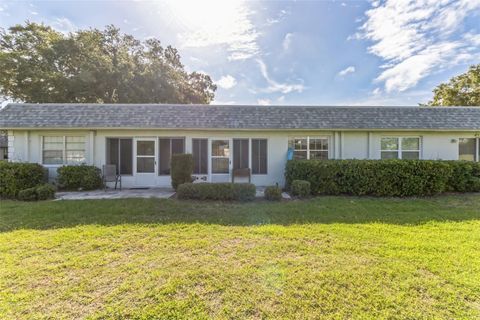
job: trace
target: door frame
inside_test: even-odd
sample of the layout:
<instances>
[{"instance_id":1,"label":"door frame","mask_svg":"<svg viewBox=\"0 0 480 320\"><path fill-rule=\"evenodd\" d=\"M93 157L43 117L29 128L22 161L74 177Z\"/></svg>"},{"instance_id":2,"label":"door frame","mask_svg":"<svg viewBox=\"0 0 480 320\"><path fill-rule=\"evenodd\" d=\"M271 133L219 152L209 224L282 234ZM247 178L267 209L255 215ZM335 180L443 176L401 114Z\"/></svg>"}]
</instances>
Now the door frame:
<instances>
[{"instance_id":1,"label":"door frame","mask_svg":"<svg viewBox=\"0 0 480 320\"><path fill-rule=\"evenodd\" d=\"M229 137L210 137L208 140L208 158L209 176L209 180L213 182L213 177L226 177L226 178L225 182L229 182L231 178L232 169L233 163L232 159L233 149L233 138ZM229 159L228 172L229 173L214 173L213 170L213 166L212 145L213 141L217 141L215 140L227 140L229 143L229 150L230 150L228 158Z\"/></svg>"},{"instance_id":2,"label":"door frame","mask_svg":"<svg viewBox=\"0 0 480 320\"><path fill-rule=\"evenodd\" d=\"M134 169L133 167L134 182L135 186L140 187L155 187L158 174L157 158L158 160L158 137L134 137L134 159L133 163ZM137 145L138 141L150 141L154 143L154 173L147 173L137 172L137 156L138 158L137 149ZM142 157L153 157L151 156L139 156ZM149 183L151 179L152 183Z\"/></svg>"}]
</instances>

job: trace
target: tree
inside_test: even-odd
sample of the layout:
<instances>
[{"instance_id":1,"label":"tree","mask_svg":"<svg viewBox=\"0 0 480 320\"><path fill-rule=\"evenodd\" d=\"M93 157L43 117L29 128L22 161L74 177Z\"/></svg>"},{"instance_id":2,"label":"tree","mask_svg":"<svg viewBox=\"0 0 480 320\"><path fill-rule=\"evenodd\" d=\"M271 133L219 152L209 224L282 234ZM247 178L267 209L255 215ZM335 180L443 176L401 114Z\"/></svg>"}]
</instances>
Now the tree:
<instances>
[{"instance_id":1,"label":"tree","mask_svg":"<svg viewBox=\"0 0 480 320\"><path fill-rule=\"evenodd\" d=\"M67 102L90 103L191 103L206 104L213 100L216 87L208 75L195 72L190 73L186 72L180 60L180 56L177 50L170 46L162 47L158 39L138 40L130 35L122 34L119 29L111 25L102 30L94 29L82 30L65 35L43 24L27 22L23 25L16 25L6 30L0 28L0 94L15 100L37 103Z\"/></svg>"},{"instance_id":2,"label":"tree","mask_svg":"<svg viewBox=\"0 0 480 320\"><path fill-rule=\"evenodd\" d=\"M480 64L478 64L470 67L467 72L458 76L454 77L447 83L440 84L433 90L434 96L432 100L427 103L427 105L436 106L480 106Z\"/></svg>"}]
</instances>

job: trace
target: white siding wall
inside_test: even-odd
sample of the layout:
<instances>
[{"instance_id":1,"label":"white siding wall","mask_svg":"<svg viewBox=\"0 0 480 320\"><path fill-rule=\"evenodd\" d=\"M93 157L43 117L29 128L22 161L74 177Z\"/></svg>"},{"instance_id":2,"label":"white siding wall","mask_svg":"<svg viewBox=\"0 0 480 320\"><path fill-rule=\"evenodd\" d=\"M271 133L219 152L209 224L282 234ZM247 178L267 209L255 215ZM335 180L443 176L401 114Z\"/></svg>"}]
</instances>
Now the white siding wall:
<instances>
[{"instance_id":1,"label":"white siding wall","mask_svg":"<svg viewBox=\"0 0 480 320\"><path fill-rule=\"evenodd\" d=\"M330 140L330 158L355 159L380 159L380 141L383 136L419 136L421 140L421 159L433 159L454 160L458 159L458 139L464 137L475 137L475 132L385 132L345 131L341 132L323 131L306 132L256 131L193 131L133 130L129 131L125 130L76 130L62 131L46 130L42 131L36 130L27 131L15 130L9 132L9 161L33 162L42 163L42 136L49 135L62 135L85 136L87 162L101 168L106 160L106 137L185 137L185 147L187 152L191 152L192 146L191 138L208 138L212 139L233 138L264 138L268 140L268 175L252 175L252 182L258 185L284 184L284 170L287 158L288 137L319 136L327 136ZM157 176L156 181L156 186L170 186L170 178L166 176ZM133 176L123 176L122 180L125 187L132 187L136 184ZM51 179L55 177L57 166L49 165Z\"/></svg>"},{"instance_id":2,"label":"white siding wall","mask_svg":"<svg viewBox=\"0 0 480 320\"><path fill-rule=\"evenodd\" d=\"M343 150L342 159L368 159L368 132L344 132L344 145L342 149Z\"/></svg>"}]
</instances>

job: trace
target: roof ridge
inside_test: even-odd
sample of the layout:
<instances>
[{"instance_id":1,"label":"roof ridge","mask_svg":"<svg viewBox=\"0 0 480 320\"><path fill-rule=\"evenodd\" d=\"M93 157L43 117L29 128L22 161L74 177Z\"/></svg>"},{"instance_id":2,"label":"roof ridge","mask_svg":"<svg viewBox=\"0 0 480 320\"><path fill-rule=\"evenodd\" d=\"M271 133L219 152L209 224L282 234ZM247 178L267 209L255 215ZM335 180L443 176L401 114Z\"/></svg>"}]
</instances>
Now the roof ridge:
<instances>
[{"instance_id":1,"label":"roof ridge","mask_svg":"<svg viewBox=\"0 0 480 320\"><path fill-rule=\"evenodd\" d=\"M461 108L472 109L480 107L472 106L411 106L407 105L401 106L362 105L284 105L267 105L245 104L179 104L157 103L8 103L3 107L12 106L90 106L110 106L108 107L125 106L135 107L142 106L189 107L216 107L239 108L243 107L254 108L330 108L335 109L337 108L366 109L370 108L375 109L449 109L457 109Z\"/></svg>"}]
</instances>

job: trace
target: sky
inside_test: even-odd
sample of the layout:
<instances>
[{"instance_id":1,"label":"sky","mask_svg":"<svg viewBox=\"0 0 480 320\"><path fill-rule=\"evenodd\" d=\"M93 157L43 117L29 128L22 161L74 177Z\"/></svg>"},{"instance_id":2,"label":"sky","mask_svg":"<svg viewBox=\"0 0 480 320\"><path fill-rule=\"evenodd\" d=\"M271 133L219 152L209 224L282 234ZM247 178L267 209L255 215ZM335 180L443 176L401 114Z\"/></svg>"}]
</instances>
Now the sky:
<instances>
[{"instance_id":1,"label":"sky","mask_svg":"<svg viewBox=\"0 0 480 320\"><path fill-rule=\"evenodd\" d=\"M307 105L415 105L431 100L434 87L467 70L469 65L480 62L480 0L356 1L274 1L263 2L243 1L186 1L182 0L160 1L0 1L0 27L4 28L30 20L47 24L64 33L73 32L78 29L99 28L112 24L142 40L153 37L159 39L163 45L172 45L178 49L187 70L203 72L210 75L218 87L213 104Z\"/></svg>"}]
</instances>

